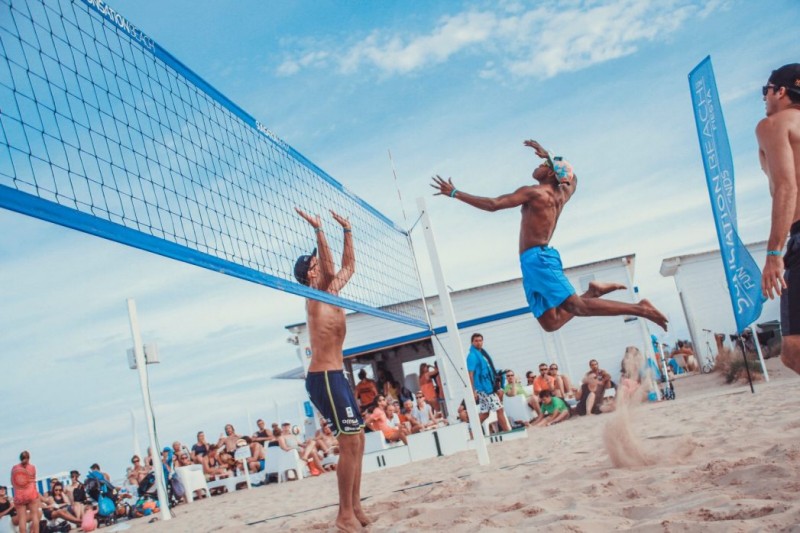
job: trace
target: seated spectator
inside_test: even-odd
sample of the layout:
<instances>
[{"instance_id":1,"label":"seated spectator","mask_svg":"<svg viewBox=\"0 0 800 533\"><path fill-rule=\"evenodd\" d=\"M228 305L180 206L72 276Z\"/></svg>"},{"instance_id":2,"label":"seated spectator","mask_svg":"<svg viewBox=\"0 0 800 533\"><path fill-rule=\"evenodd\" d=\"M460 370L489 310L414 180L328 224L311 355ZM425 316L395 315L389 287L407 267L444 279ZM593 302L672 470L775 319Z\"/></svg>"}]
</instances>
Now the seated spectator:
<instances>
[{"instance_id":1,"label":"seated spectator","mask_svg":"<svg viewBox=\"0 0 800 533\"><path fill-rule=\"evenodd\" d=\"M672 352L674 357L682 357L684 361L684 366L688 372L696 372L699 368L694 352L688 344L683 341L677 341L676 349Z\"/></svg>"},{"instance_id":2,"label":"seated spectator","mask_svg":"<svg viewBox=\"0 0 800 533\"><path fill-rule=\"evenodd\" d=\"M538 399L535 395L529 393L526 388L519 381L512 370L507 370L505 375L506 377L506 385L504 389L505 394L510 397L518 396L519 395L525 397L529 406L539 417L542 414ZM523 421L527 423L528 421Z\"/></svg>"},{"instance_id":3,"label":"seated spectator","mask_svg":"<svg viewBox=\"0 0 800 533\"><path fill-rule=\"evenodd\" d=\"M208 447L207 454L201 458L203 467L203 472L207 481L229 477L230 474L226 467L222 464L218 456L218 447L214 444L210 444Z\"/></svg>"},{"instance_id":4,"label":"seated spectator","mask_svg":"<svg viewBox=\"0 0 800 533\"><path fill-rule=\"evenodd\" d=\"M411 415L416 422L420 431L430 429L434 429L438 426L433 410L427 402L423 393L420 391L416 393L417 404L412 408ZM414 425L412 422L412 428Z\"/></svg>"},{"instance_id":5,"label":"seated spectator","mask_svg":"<svg viewBox=\"0 0 800 533\"><path fill-rule=\"evenodd\" d=\"M8 495L7 487L0 485L0 519L6 516L9 516L14 526L18 526L18 521L14 504L9 498Z\"/></svg>"},{"instance_id":6,"label":"seated spectator","mask_svg":"<svg viewBox=\"0 0 800 533\"><path fill-rule=\"evenodd\" d=\"M282 434L280 427L274 427L274 423L272 432L273 436L273 440L268 442L267 448L272 447L279 447L280 445L279 438Z\"/></svg>"},{"instance_id":7,"label":"seated spectator","mask_svg":"<svg viewBox=\"0 0 800 533\"><path fill-rule=\"evenodd\" d=\"M206 440L205 435L203 431L199 431L197 434L197 441L192 447L190 455L193 462L198 464L202 464L202 458L207 454L209 445Z\"/></svg>"},{"instance_id":8,"label":"seated spectator","mask_svg":"<svg viewBox=\"0 0 800 533\"><path fill-rule=\"evenodd\" d=\"M253 473L261 471L265 468L265 461L266 457L264 447L258 442L256 442L252 437L245 436L243 439L249 447L250 451L250 456L247 460L247 467L249 472Z\"/></svg>"},{"instance_id":9,"label":"seated spectator","mask_svg":"<svg viewBox=\"0 0 800 533\"><path fill-rule=\"evenodd\" d=\"M258 431L252 436L252 440L262 445L262 447L267 445L266 443L274 439L269 429L266 428L265 420L259 419L257 422Z\"/></svg>"},{"instance_id":10,"label":"seated spectator","mask_svg":"<svg viewBox=\"0 0 800 533\"><path fill-rule=\"evenodd\" d=\"M541 363L539 366L539 375L534 378L533 383L533 387L534 395L541 397L541 393L546 390L552 392L554 387L554 381L549 374L549 366L545 363Z\"/></svg>"},{"instance_id":11,"label":"seated spectator","mask_svg":"<svg viewBox=\"0 0 800 533\"><path fill-rule=\"evenodd\" d=\"M414 407L414 403L411 399L404 401L404 411L403 415L405 418L405 424L406 430L410 433L418 433L424 429L424 427L413 414ZM424 401L424 396L422 396L422 404L427 405Z\"/></svg>"},{"instance_id":12,"label":"seated spectator","mask_svg":"<svg viewBox=\"0 0 800 533\"><path fill-rule=\"evenodd\" d=\"M76 470L72 470L70 473L70 483L66 488L66 496L71 504L81 503L87 506L88 502L87 497L83 483L80 480L80 473Z\"/></svg>"},{"instance_id":13,"label":"seated spectator","mask_svg":"<svg viewBox=\"0 0 800 533\"><path fill-rule=\"evenodd\" d=\"M551 364L549 368L549 376L553 379L556 395L564 399L571 397L575 397L577 391L573 386L568 376L566 375L559 374L559 369L557 364Z\"/></svg>"},{"instance_id":14,"label":"seated spectator","mask_svg":"<svg viewBox=\"0 0 800 533\"><path fill-rule=\"evenodd\" d=\"M316 436L318 450L322 452L324 456L334 455L338 455L339 451L338 445L338 441L334 435L328 422L323 418L320 422L321 427Z\"/></svg>"},{"instance_id":15,"label":"seated spectator","mask_svg":"<svg viewBox=\"0 0 800 533\"><path fill-rule=\"evenodd\" d=\"M187 456L190 455L190 450L179 441L173 441L172 446L173 454L176 458L185 452Z\"/></svg>"},{"instance_id":16,"label":"seated spectator","mask_svg":"<svg viewBox=\"0 0 800 533\"><path fill-rule=\"evenodd\" d=\"M458 418L461 422L465 423L469 423L469 418L467 410L465 405L465 401L461 400L463 401L459 404L458 411Z\"/></svg>"},{"instance_id":17,"label":"seated spectator","mask_svg":"<svg viewBox=\"0 0 800 533\"><path fill-rule=\"evenodd\" d=\"M90 473L93 472L97 472L101 474L106 481L110 483L111 482L110 478L108 474L104 472L101 472L100 466L96 463L91 465L90 469Z\"/></svg>"},{"instance_id":18,"label":"seated spectator","mask_svg":"<svg viewBox=\"0 0 800 533\"><path fill-rule=\"evenodd\" d=\"M389 425L385 410L388 403L383 395L379 395L377 401L378 403L371 413L365 420L366 425L370 427L373 431L380 431L388 442L394 442L401 441L405 444L407 444L406 432L405 428L393 428Z\"/></svg>"},{"instance_id":19,"label":"seated spectator","mask_svg":"<svg viewBox=\"0 0 800 533\"><path fill-rule=\"evenodd\" d=\"M194 464L188 452L185 449L179 453L175 455L174 466L177 467L181 467L190 466Z\"/></svg>"},{"instance_id":20,"label":"seated spectator","mask_svg":"<svg viewBox=\"0 0 800 533\"><path fill-rule=\"evenodd\" d=\"M278 440L280 448L286 451L296 450L303 461L306 462L312 475L317 476L321 474L323 470L317 450L316 445L313 440L308 442L304 445L298 440L299 431L299 427L295 433L290 423L284 422L281 427L281 431Z\"/></svg>"},{"instance_id":21,"label":"seated spectator","mask_svg":"<svg viewBox=\"0 0 800 533\"><path fill-rule=\"evenodd\" d=\"M132 466L127 469L127 478L128 484L138 487L139 483L150 473L150 469L143 466L138 455L134 455L131 460Z\"/></svg>"},{"instance_id":22,"label":"seated spectator","mask_svg":"<svg viewBox=\"0 0 800 533\"><path fill-rule=\"evenodd\" d=\"M600 401L600 408L602 412L610 412L614 410L615 406L615 399L617 391L617 385L612 381L611 376L608 372L601 370L599 376L599 383L603 390L603 395Z\"/></svg>"},{"instance_id":23,"label":"seated spectator","mask_svg":"<svg viewBox=\"0 0 800 533\"><path fill-rule=\"evenodd\" d=\"M362 412L375 405L376 400L378 396L378 391L377 386L374 380L367 378L367 372L363 367L358 373L359 381L355 388L355 395L361 408Z\"/></svg>"},{"instance_id":24,"label":"seated spectator","mask_svg":"<svg viewBox=\"0 0 800 533\"><path fill-rule=\"evenodd\" d=\"M540 394L541 406L543 415L534 421L533 426L547 426L555 424L567 419L570 415L570 411L568 406L562 399L555 396L549 390L545 390Z\"/></svg>"},{"instance_id":25,"label":"seated spectator","mask_svg":"<svg viewBox=\"0 0 800 533\"><path fill-rule=\"evenodd\" d=\"M599 377L600 370L598 361L595 359L590 359L589 364L590 370L583 376L586 377L590 376Z\"/></svg>"},{"instance_id":26,"label":"seated spectator","mask_svg":"<svg viewBox=\"0 0 800 533\"><path fill-rule=\"evenodd\" d=\"M579 401L575 408L576 413L581 416L589 414L601 414L600 404L602 403L603 391L598 376L589 372L584 378L579 397Z\"/></svg>"},{"instance_id":27,"label":"seated spectator","mask_svg":"<svg viewBox=\"0 0 800 533\"><path fill-rule=\"evenodd\" d=\"M65 497L63 485L57 481L51 485L51 490L41 496L41 505L44 516L47 520L56 520L61 519L77 525L81 525L81 518L83 514L83 504L70 505ZM76 509L79 509L80 517L76 516Z\"/></svg>"},{"instance_id":28,"label":"seated spectator","mask_svg":"<svg viewBox=\"0 0 800 533\"><path fill-rule=\"evenodd\" d=\"M236 443L241 437L236 433L232 424L226 424L224 430L226 435L221 435L217 443L217 447L219 448L223 446L228 454L233 454L236 449Z\"/></svg>"}]
</instances>

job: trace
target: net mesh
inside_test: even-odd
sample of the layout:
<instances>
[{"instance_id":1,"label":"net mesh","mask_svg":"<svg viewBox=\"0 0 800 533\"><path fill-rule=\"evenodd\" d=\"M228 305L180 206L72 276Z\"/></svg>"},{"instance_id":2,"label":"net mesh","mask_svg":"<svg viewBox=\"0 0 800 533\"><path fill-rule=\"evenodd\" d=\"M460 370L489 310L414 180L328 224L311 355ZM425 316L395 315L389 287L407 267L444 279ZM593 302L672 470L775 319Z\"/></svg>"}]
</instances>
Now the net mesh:
<instances>
[{"instance_id":1,"label":"net mesh","mask_svg":"<svg viewBox=\"0 0 800 533\"><path fill-rule=\"evenodd\" d=\"M332 253L339 261L343 242L329 208L351 219L358 270L335 304L423 326L425 321L416 266L407 233L361 200L193 73L101 0L0 0L0 197L17 197L14 209L32 214L44 210L51 221L93 232L93 223L76 223L76 213L89 216L101 226L103 236L307 296L331 299L294 282L293 261L316 245L313 229L294 212L295 206L322 215ZM167 252L152 242L170 242ZM136 240L131 232L157 239ZM53 211L53 203L66 209Z\"/></svg>"}]
</instances>

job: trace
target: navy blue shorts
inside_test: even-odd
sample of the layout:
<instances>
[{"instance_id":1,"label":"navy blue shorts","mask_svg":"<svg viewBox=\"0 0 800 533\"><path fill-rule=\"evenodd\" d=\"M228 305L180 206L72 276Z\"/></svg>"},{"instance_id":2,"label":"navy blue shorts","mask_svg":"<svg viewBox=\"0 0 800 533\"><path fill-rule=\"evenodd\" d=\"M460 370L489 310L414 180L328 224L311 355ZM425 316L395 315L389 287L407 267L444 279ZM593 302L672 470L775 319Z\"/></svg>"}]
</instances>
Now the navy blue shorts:
<instances>
[{"instance_id":1,"label":"navy blue shorts","mask_svg":"<svg viewBox=\"0 0 800 533\"><path fill-rule=\"evenodd\" d=\"M784 260L784 278L788 287L782 293L780 300L781 320L781 332L783 336L800 335L800 220L792 224Z\"/></svg>"},{"instance_id":2,"label":"navy blue shorts","mask_svg":"<svg viewBox=\"0 0 800 533\"><path fill-rule=\"evenodd\" d=\"M360 433L365 425L348 380L346 379L342 370L334 371L309 372L306 378L306 389L311 400L321 415L326 418L335 437L341 434L347 435Z\"/></svg>"}]
</instances>

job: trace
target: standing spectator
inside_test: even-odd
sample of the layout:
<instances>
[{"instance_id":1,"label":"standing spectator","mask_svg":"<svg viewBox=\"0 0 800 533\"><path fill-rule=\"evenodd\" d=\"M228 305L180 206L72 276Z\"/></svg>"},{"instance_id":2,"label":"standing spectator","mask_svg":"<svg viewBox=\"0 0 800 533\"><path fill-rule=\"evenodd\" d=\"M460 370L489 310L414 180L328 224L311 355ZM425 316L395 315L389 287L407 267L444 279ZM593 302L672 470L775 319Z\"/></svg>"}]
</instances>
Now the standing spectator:
<instances>
[{"instance_id":1,"label":"standing spectator","mask_svg":"<svg viewBox=\"0 0 800 533\"><path fill-rule=\"evenodd\" d=\"M430 406L434 412L439 410L438 401L438 396L435 388L434 379L439 375L439 371L432 366L421 362L419 372L419 382L420 390L424 396L426 401Z\"/></svg>"},{"instance_id":2,"label":"standing spectator","mask_svg":"<svg viewBox=\"0 0 800 533\"><path fill-rule=\"evenodd\" d=\"M549 374L549 366L545 363L541 363L539 366L539 375L534 378L533 383L533 390L535 395L540 396L541 392L546 390L552 392L554 388L554 379Z\"/></svg>"},{"instance_id":3,"label":"standing spectator","mask_svg":"<svg viewBox=\"0 0 800 533\"><path fill-rule=\"evenodd\" d=\"M540 417L542 413L540 406L536 396L529 393L525 387L521 384L514 374L513 370L506 370L506 381L507 383L504 389L504 392L508 397L521 396L525 397L528 404Z\"/></svg>"},{"instance_id":4,"label":"standing spectator","mask_svg":"<svg viewBox=\"0 0 800 533\"><path fill-rule=\"evenodd\" d=\"M499 425L502 431L509 431L508 422L506 418L502 404L496 392L497 381L495 368L488 353L483 348L484 337L479 333L474 333L471 337L471 345L467 360L467 367L476 403L478 404L479 416L481 425L489 416L490 412L496 412Z\"/></svg>"},{"instance_id":5,"label":"standing spectator","mask_svg":"<svg viewBox=\"0 0 800 533\"><path fill-rule=\"evenodd\" d=\"M376 383L374 380L368 378L366 370L363 367L358 374L360 380L355 389L355 394L362 412L368 408L373 406L378 395L378 391Z\"/></svg>"},{"instance_id":6,"label":"standing spectator","mask_svg":"<svg viewBox=\"0 0 800 533\"><path fill-rule=\"evenodd\" d=\"M14 502L15 510L19 520L20 533L24 533L27 528L26 523L26 518L30 511L30 517L32 522L30 531L33 533L39 533L39 523L41 519L40 510L40 500L36 485L36 467L30 463L30 455L28 451L23 451L20 455L20 463L14 466L11 471L11 480L14 491Z\"/></svg>"}]
</instances>

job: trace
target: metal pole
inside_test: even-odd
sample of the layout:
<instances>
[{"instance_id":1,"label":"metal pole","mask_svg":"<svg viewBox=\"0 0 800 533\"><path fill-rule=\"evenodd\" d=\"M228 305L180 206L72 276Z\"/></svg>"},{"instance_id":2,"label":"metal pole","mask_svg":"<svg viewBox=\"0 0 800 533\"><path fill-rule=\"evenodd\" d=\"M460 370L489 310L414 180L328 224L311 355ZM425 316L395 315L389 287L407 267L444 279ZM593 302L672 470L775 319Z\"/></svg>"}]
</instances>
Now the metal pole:
<instances>
[{"instance_id":1,"label":"metal pole","mask_svg":"<svg viewBox=\"0 0 800 533\"><path fill-rule=\"evenodd\" d=\"M750 371L749 366L746 355L746 348L743 336L739 334L739 340L741 344L743 353L743 357L750 387L751 389L751 393L755 394L752 378Z\"/></svg>"},{"instance_id":2,"label":"metal pole","mask_svg":"<svg viewBox=\"0 0 800 533\"><path fill-rule=\"evenodd\" d=\"M655 359L655 353L653 352L651 336L648 327L644 318L636 317L642 336L644 347L643 352L646 362L651 359ZM632 303L638 303L639 300L637 291L633 284L632 277L629 268L630 265L627 257L622 259L628 288ZM654 378L650 380L651 389L650 392L659 395L659 390L658 386ZM650 365L648 361L648 371ZM656 368L659 366L656 363Z\"/></svg>"},{"instance_id":3,"label":"metal pole","mask_svg":"<svg viewBox=\"0 0 800 533\"><path fill-rule=\"evenodd\" d=\"M766 382L769 382L769 378L759 341L756 333L753 326L751 325L750 329L753 336L754 342L757 352L762 370L762 372Z\"/></svg>"},{"instance_id":4,"label":"metal pole","mask_svg":"<svg viewBox=\"0 0 800 533\"><path fill-rule=\"evenodd\" d=\"M461 341L454 311L439 257L434 235L424 198L418 197L417 203L430 260L437 286L441 306L450 340L452 353L456 356L451 360L465 384L464 397L465 404L473 431L473 436L480 465L489 465L489 459L488 452L477 407L475 403L470 380L466 365L466 360ZM444 370L445 364L441 364L440 372Z\"/></svg>"},{"instance_id":5,"label":"metal pole","mask_svg":"<svg viewBox=\"0 0 800 533\"><path fill-rule=\"evenodd\" d=\"M145 420L150 444L150 455L154 471L161 518L166 521L171 519L166 489L166 482L161 465L161 458L155 436L155 423L152 412L148 386L148 379L143 347L134 300L129 298L127 304L130 324L134 345L134 353L138 371L144 407Z\"/></svg>"}]
</instances>

